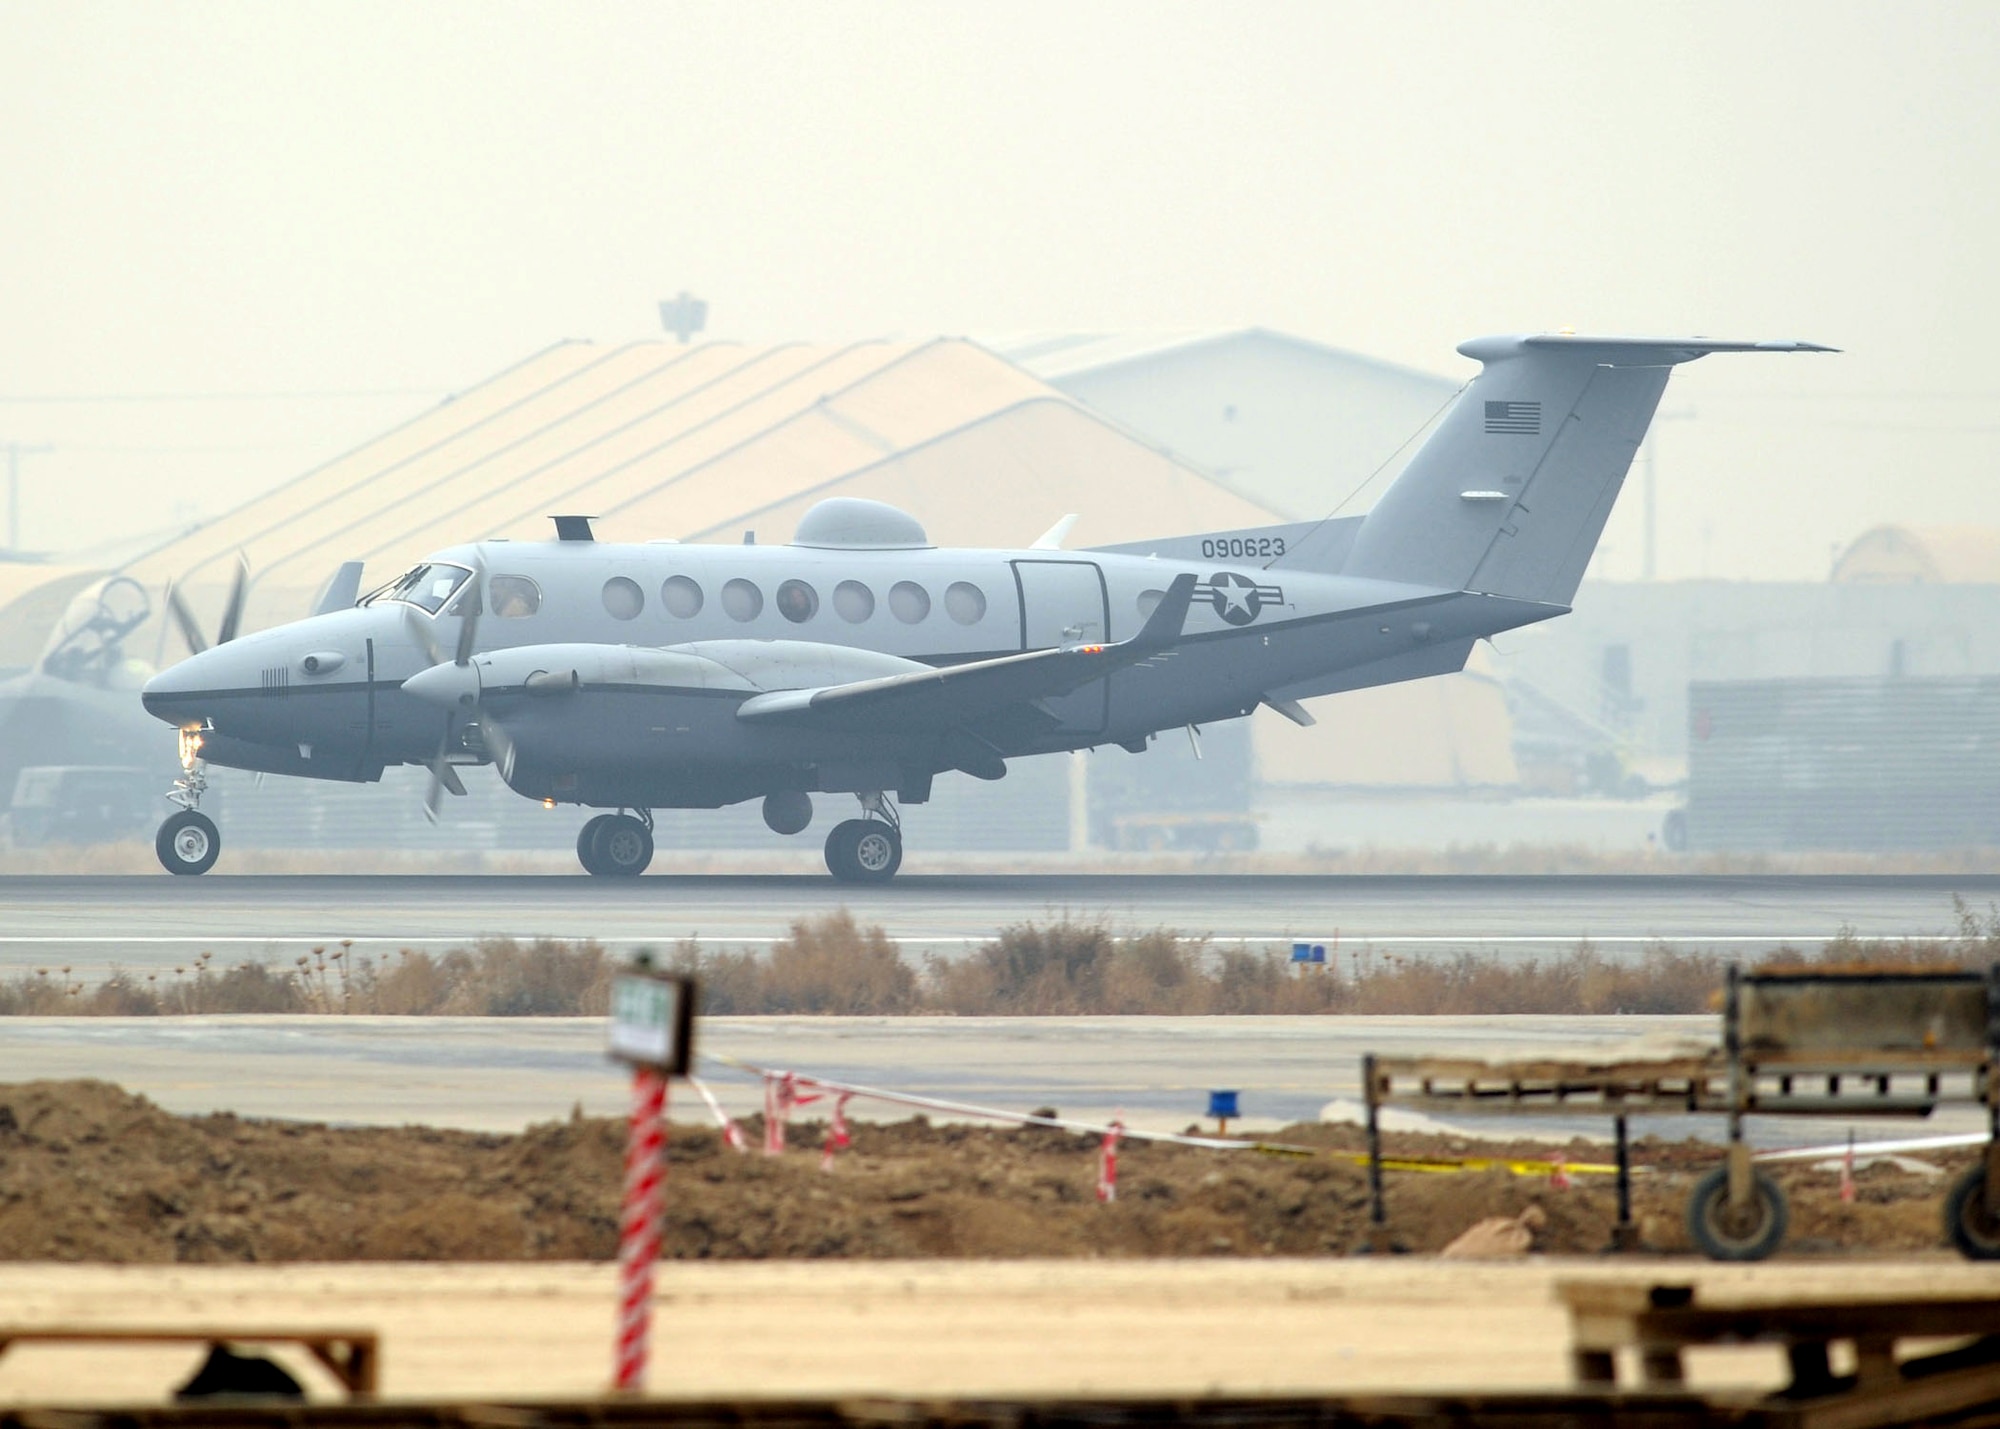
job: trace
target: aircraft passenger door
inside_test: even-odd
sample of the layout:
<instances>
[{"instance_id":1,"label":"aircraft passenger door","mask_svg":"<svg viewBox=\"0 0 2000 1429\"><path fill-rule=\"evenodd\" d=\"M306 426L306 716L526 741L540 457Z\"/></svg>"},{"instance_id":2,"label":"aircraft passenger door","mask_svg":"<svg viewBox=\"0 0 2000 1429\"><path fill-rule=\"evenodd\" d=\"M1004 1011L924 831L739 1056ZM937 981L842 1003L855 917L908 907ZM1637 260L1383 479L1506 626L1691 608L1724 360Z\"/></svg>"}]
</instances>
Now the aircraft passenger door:
<instances>
[{"instance_id":1,"label":"aircraft passenger door","mask_svg":"<svg viewBox=\"0 0 2000 1429\"><path fill-rule=\"evenodd\" d=\"M1013 561L1020 601L1022 649L1031 650L1071 643L1108 643L1110 639L1108 592L1099 567L1094 562L1070 560L1030 561ZM1108 724L1109 681L1099 680L1073 694L1046 702L1069 727L1084 731L1103 730Z\"/></svg>"}]
</instances>

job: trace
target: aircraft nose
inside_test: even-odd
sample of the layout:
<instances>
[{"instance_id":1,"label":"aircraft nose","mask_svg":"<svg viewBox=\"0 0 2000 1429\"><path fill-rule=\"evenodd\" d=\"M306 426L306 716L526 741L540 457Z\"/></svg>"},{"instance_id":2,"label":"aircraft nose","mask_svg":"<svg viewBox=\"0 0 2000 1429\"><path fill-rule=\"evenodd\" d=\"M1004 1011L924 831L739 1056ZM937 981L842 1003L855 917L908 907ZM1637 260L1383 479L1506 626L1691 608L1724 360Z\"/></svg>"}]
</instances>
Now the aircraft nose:
<instances>
[{"instance_id":1,"label":"aircraft nose","mask_svg":"<svg viewBox=\"0 0 2000 1429\"><path fill-rule=\"evenodd\" d=\"M227 666L232 663L219 648L192 656L154 675L142 686L141 699L146 712L177 726L212 714L208 706L213 695L229 686Z\"/></svg>"}]
</instances>

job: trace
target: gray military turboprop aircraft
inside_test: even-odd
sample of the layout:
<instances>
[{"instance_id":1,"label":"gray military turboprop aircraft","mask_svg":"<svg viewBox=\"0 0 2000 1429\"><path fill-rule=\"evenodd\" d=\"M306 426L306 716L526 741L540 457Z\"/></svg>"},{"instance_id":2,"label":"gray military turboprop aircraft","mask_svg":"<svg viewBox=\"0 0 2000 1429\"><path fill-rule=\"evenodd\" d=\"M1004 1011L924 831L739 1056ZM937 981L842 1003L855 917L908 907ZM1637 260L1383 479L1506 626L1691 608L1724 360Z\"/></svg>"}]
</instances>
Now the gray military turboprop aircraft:
<instances>
[{"instance_id":1,"label":"gray military turboprop aircraft","mask_svg":"<svg viewBox=\"0 0 2000 1429\"><path fill-rule=\"evenodd\" d=\"M1580 337L1567 334L1478 338L1457 349L1484 367L1376 506L1363 517L1199 534L1065 553L1057 531L1026 550L938 549L909 515L874 501L833 497L805 513L789 546L596 543L586 517L558 517L552 543L486 541L442 551L350 606L359 572L311 618L200 650L145 685L145 708L180 728L183 775L155 844L170 872L205 873L221 850L217 826L199 811L203 761L273 773L369 783L390 763L430 765L432 813L464 764L489 762L525 797L601 808L577 840L582 866L597 876L638 875L652 860L651 810L762 800L766 824L785 835L810 824L813 793L856 795L863 816L837 823L825 841L826 865L841 881L880 882L895 874L903 853L897 803L923 803L941 771L998 780L1011 758L1112 744L1140 753L1157 731L1245 716L1262 703L1305 725L1304 698L1460 670L1477 639L1566 613L1674 365L1717 352L1833 352L1810 343Z\"/></svg>"}]
</instances>

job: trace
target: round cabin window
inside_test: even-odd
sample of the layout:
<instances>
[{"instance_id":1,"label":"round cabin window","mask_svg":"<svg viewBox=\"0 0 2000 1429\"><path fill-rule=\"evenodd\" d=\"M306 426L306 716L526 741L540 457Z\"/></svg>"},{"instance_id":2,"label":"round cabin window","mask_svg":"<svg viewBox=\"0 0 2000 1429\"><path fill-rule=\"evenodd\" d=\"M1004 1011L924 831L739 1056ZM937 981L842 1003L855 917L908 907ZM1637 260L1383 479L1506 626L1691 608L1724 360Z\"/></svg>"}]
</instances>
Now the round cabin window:
<instances>
[{"instance_id":1,"label":"round cabin window","mask_svg":"<svg viewBox=\"0 0 2000 1429\"><path fill-rule=\"evenodd\" d=\"M807 622L817 613L819 602L817 594L813 587L804 581L794 579L783 582L778 588L776 594L776 604L780 613L790 622L800 624Z\"/></svg>"},{"instance_id":2,"label":"round cabin window","mask_svg":"<svg viewBox=\"0 0 2000 1429\"><path fill-rule=\"evenodd\" d=\"M685 619L691 618L699 613L704 603L703 591L698 583L684 575L675 575L667 579L662 585L661 596L665 609L676 618Z\"/></svg>"},{"instance_id":3,"label":"round cabin window","mask_svg":"<svg viewBox=\"0 0 2000 1429\"><path fill-rule=\"evenodd\" d=\"M987 603L984 594L977 586L966 582L955 582L948 587L945 596L945 608L952 619L963 626L976 624L985 617Z\"/></svg>"},{"instance_id":4,"label":"round cabin window","mask_svg":"<svg viewBox=\"0 0 2000 1429\"><path fill-rule=\"evenodd\" d=\"M844 621L858 624L867 621L875 611L875 598L869 587L859 581L847 580L837 584L833 594L833 606Z\"/></svg>"},{"instance_id":5,"label":"round cabin window","mask_svg":"<svg viewBox=\"0 0 2000 1429\"><path fill-rule=\"evenodd\" d=\"M1143 622L1150 618L1165 596L1165 592L1157 589L1149 589L1141 592L1137 598L1136 605L1139 618Z\"/></svg>"},{"instance_id":6,"label":"round cabin window","mask_svg":"<svg viewBox=\"0 0 2000 1429\"><path fill-rule=\"evenodd\" d=\"M620 576L607 580L603 587L602 598L605 609L615 618L621 620L633 620L641 613L644 603L643 592L636 582L628 578Z\"/></svg>"},{"instance_id":7,"label":"round cabin window","mask_svg":"<svg viewBox=\"0 0 2000 1429\"><path fill-rule=\"evenodd\" d=\"M740 622L752 621L761 613L763 606L763 597L759 588L749 580L738 578L729 581L722 587L721 598L725 612L733 619Z\"/></svg>"},{"instance_id":8,"label":"round cabin window","mask_svg":"<svg viewBox=\"0 0 2000 1429\"><path fill-rule=\"evenodd\" d=\"M890 590L888 601L892 613L904 623L913 624L922 622L929 615L931 603L930 597L923 587L913 582L903 581L895 584Z\"/></svg>"}]
</instances>

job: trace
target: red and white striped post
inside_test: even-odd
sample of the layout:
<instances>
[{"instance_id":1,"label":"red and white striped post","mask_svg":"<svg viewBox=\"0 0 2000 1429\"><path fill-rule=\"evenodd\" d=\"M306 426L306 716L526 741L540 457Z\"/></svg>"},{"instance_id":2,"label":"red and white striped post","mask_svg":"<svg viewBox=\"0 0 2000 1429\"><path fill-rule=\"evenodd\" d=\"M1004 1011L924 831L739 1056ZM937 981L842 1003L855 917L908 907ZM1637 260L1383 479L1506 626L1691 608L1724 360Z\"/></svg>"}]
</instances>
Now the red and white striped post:
<instances>
[{"instance_id":1,"label":"red and white striped post","mask_svg":"<svg viewBox=\"0 0 2000 1429\"><path fill-rule=\"evenodd\" d=\"M1121 1120L1114 1119L1105 1131L1101 1145L1099 1173L1096 1189L1097 1200L1103 1204L1115 1203L1117 1176L1117 1148L1125 1127Z\"/></svg>"},{"instance_id":2,"label":"red and white striped post","mask_svg":"<svg viewBox=\"0 0 2000 1429\"><path fill-rule=\"evenodd\" d=\"M634 1073L625 1167L619 1255L619 1307L614 1388L625 1392L643 1389L649 1351L655 1266L659 1252L665 1169L667 1078L649 1067L636 1067Z\"/></svg>"},{"instance_id":3,"label":"red and white striped post","mask_svg":"<svg viewBox=\"0 0 2000 1429\"><path fill-rule=\"evenodd\" d=\"M688 1074L692 1064L693 1016L697 990L692 979L656 973L644 953L613 979L610 998L609 1049L611 1056L632 1066L633 1077L619 1243L619 1296L613 1385L621 1392L643 1390L649 1354L655 1266L661 1247L668 1085L671 1076Z\"/></svg>"}]
</instances>

